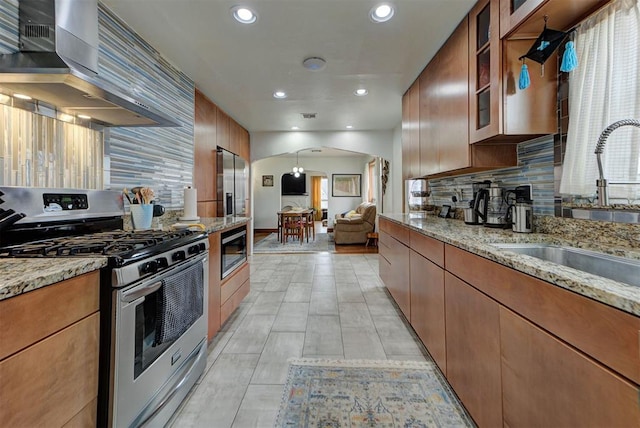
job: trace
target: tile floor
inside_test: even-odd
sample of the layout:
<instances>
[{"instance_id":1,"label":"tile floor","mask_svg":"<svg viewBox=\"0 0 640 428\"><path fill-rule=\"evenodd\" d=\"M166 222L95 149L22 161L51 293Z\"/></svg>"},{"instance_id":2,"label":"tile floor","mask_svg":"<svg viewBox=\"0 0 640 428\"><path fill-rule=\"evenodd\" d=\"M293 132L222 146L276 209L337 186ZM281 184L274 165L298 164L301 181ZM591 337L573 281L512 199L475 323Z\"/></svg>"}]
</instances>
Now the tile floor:
<instances>
[{"instance_id":1,"label":"tile floor","mask_svg":"<svg viewBox=\"0 0 640 428\"><path fill-rule=\"evenodd\" d=\"M207 427L224 428L273 427L281 399L288 368L287 359L294 357L354 359L379 359L424 361L430 359L413 332L406 324L378 276L378 254L345 254L317 253L313 254L260 254L251 256L251 292L221 329L210 346L207 369L172 420L172 428Z\"/></svg>"}]
</instances>

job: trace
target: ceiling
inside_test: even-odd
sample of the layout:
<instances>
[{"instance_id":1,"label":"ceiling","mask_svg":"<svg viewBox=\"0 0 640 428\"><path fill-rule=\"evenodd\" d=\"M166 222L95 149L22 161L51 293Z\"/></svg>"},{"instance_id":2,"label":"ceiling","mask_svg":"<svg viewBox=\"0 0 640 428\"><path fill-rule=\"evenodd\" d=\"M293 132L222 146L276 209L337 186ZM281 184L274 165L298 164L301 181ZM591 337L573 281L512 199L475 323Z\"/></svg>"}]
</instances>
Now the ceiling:
<instances>
[{"instance_id":1,"label":"ceiling","mask_svg":"<svg viewBox=\"0 0 640 428\"><path fill-rule=\"evenodd\" d=\"M337 131L351 124L354 130L392 130L401 120L401 97L471 7L476 0L389 0L396 8L393 18L385 23L373 23L368 12L381 1L368 0L100 0L179 69L195 81L196 87L250 132L271 131L285 131L296 125L303 131ZM258 15L257 23L244 26L233 19L230 8L239 4L252 8ZM308 56L320 56L326 60L327 66L319 72L304 69L301 62ZM272 96L275 90L284 90L289 96L279 101ZM361 86L369 91L368 96L356 97L353 92ZM303 119L301 113L317 113L316 119Z\"/></svg>"}]
</instances>

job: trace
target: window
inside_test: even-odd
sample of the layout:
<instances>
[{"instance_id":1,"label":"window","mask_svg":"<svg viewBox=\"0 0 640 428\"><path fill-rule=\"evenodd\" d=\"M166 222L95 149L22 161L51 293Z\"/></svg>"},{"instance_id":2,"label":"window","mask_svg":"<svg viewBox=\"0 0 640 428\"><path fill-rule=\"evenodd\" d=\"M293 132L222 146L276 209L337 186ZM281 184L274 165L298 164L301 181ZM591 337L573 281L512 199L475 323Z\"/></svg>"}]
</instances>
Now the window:
<instances>
[{"instance_id":1,"label":"window","mask_svg":"<svg viewBox=\"0 0 640 428\"><path fill-rule=\"evenodd\" d=\"M640 37L640 0L615 0L579 25L575 35L575 44L579 65L569 76L569 124L567 136L567 146L560 189L563 194L587 196L595 196L598 170L594 152L599 136L606 127L616 121L626 119L640 120L640 51L638 41ZM640 129L632 126L625 126L614 131L608 139L602 155L604 175L609 182L640 182ZM610 185L609 192L611 203L636 203L640 198L640 185Z\"/></svg>"}]
</instances>

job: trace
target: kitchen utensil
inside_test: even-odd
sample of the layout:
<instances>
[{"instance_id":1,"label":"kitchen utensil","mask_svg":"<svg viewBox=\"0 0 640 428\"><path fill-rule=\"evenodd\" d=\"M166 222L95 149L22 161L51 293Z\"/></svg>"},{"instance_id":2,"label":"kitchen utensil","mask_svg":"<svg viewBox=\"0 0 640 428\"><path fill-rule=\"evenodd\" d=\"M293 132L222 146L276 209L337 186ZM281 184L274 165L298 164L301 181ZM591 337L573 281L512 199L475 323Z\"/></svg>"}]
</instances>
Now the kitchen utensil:
<instances>
[{"instance_id":1,"label":"kitchen utensil","mask_svg":"<svg viewBox=\"0 0 640 428\"><path fill-rule=\"evenodd\" d=\"M508 208L512 223L512 231L520 233L532 233L532 205L528 203L521 202L519 203L517 202Z\"/></svg>"},{"instance_id":2,"label":"kitchen utensil","mask_svg":"<svg viewBox=\"0 0 640 428\"><path fill-rule=\"evenodd\" d=\"M507 220L507 215L508 205L505 199L505 190L496 183L491 183L490 187L477 190L479 191L475 202L474 209L479 217L483 220L484 225L488 227L504 228L510 225Z\"/></svg>"}]
</instances>

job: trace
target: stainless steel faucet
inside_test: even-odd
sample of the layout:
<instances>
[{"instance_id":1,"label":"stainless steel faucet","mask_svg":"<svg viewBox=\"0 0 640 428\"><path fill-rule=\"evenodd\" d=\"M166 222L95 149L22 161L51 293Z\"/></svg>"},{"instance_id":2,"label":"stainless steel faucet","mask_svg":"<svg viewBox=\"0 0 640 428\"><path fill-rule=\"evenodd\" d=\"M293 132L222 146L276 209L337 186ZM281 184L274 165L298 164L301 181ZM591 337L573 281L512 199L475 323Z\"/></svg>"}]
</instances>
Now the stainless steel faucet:
<instances>
[{"instance_id":1,"label":"stainless steel faucet","mask_svg":"<svg viewBox=\"0 0 640 428\"><path fill-rule=\"evenodd\" d=\"M597 157L597 161L599 173L599 179L597 179L596 183L598 195L598 206L604 206L609 205L609 201L607 187L608 183L604 176L601 158L602 153L607 140L611 133L616 129L623 126L634 126L640 128L640 121L633 119L625 119L613 123L603 130L598 140L595 151ZM618 184L622 185L627 184L640 184L639 182L612 182L611 184Z\"/></svg>"}]
</instances>

